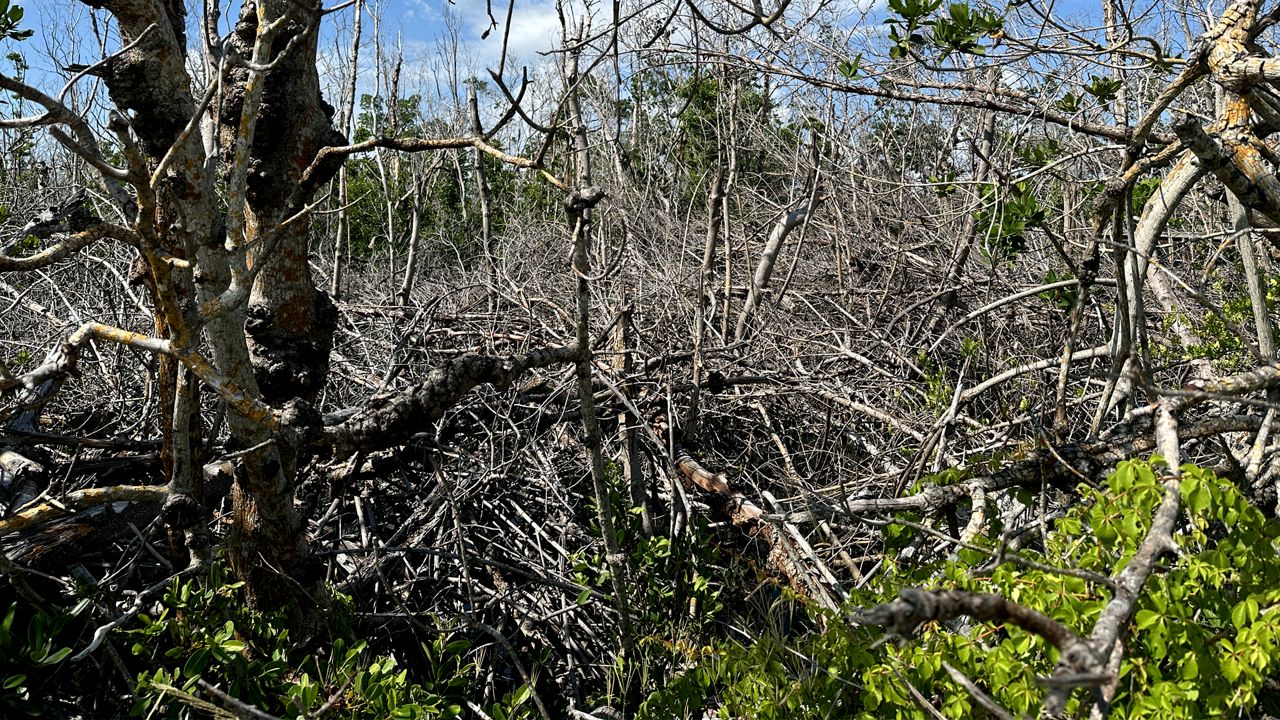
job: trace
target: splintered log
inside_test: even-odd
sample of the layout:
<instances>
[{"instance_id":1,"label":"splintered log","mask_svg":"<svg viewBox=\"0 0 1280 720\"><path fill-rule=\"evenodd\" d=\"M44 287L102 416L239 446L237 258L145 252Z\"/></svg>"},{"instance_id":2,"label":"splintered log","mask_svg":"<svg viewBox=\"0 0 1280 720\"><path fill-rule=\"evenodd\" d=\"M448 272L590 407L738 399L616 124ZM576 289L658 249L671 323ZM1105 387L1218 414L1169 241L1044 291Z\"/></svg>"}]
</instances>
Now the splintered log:
<instances>
[{"instance_id":1,"label":"splintered log","mask_svg":"<svg viewBox=\"0 0 1280 720\"><path fill-rule=\"evenodd\" d=\"M53 499L0 520L0 537L31 528L50 521L71 516L97 506L112 503L134 501L162 501L169 495L167 486L147 486L119 486L100 488L89 488L69 493L57 499Z\"/></svg>"},{"instance_id":2,"label":"splintered log","mask_svg":"<svg viewBox=\"0 0 1280 720\"><path fill-rule=\"evenodd\" d=\"M676 465L688 480L709 494L713 509L727 516L731 524L751 536L763 540L768 549L766 562L768 569L782 577L795 592L833 610L837 604L831 597L831 593L798 562L798 552L783 530L785 525L779 516L768 514L741 493L731 489L724 473L712 473L691 457L685 449L676 447Z\"/></svg>"}]
</instances>

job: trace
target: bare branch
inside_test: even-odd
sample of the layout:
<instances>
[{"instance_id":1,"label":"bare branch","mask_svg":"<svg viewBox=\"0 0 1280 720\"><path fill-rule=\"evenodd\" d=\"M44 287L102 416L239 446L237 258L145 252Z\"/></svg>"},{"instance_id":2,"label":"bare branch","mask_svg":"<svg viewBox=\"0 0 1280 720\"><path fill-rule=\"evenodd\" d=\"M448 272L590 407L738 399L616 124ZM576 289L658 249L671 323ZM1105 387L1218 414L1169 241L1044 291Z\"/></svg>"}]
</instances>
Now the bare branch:
<instances>
[{"instance_id":1,"label":"bare branch","mask_svg":"<svg viewBox=\"0 0 1280 720\"><path fill-rule=\"evenodd\" d=\"M333 448L335 455L345 457L356 451L391 447L402 444L415 435L428 429L465 395L478 385L487 383L504 388L529 370L572 362L578 357L578 345L572 345L538 350L522 355L499 357L468 355L458 358L431 372L426 379L397 393L373 398L353 416L337 425L324 428L324 441Z\"/></svg>"},{"instance_id":2,"label":"bare branch","mask_svg":"<svg viewBox=\"0 0 1280 720\"><path fill-rule=\"evenodd\" d=\"M85 489L72 492L5 518L0 518L0 537L28 529L55 520L67 517L100 505L126 501L140 501L161 502L168 496L168 488L164 485L152 486L119 486Z\"/></svg>"},{"instance_id":3,"label":"bare branch","mask_svg":"<svg viewBox=\"0 0 1280 720\"><path fill-rule=\"evenodd\" d=\"M103 223L92 228L75 233L52 246L30 256L16 257L0 254L0 272L28 271L49 266L105 238L120 240L137 247L141 244L140 238L129 229L108 223Z\"/></svg>"}]
</instances>

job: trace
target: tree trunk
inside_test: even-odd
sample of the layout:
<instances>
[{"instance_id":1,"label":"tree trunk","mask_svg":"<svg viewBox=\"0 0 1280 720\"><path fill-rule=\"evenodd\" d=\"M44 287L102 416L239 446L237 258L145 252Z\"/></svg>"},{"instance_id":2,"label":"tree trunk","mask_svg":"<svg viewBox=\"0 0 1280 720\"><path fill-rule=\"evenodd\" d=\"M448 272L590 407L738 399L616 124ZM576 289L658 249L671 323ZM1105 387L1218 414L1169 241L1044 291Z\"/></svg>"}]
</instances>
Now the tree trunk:
<instances>
[{"instance_id":1,"label":"tree trunk","mask_svg":"<svg viewBox=\"0 0 1280 720\"><path fill-rule=\"evenodd\" d=\"M245 199L245 244L249 247L300 209L309 198L293 197L304 172L323 146L344 144L345 138L332 127L334 109L321 99L316 60L318 18L304 12L274 38L270 56L276 65L266 76L251 148L252 163L247 176ZM266 263L255 280L249 303L247 327L254 369L264 401L277 405L293 398L311 399L324 386L337 313L326 295L315 288L308 260L309 218L305 214L278 231L274 252L256 252L251 261ZM246 68L230 70L234 89L223 112L224 151L229 151L240 128ZM251 56L259 20L252 4L244 6L230 44L245 57ZM269 17L279 17L290 4L289 0L269 0ZM277 56L290 41L297 44L282 59ZM298 33L307 33L295 42Z\"/></svg>"},{"instance_id":2,"label":"tree trunk","mask_svg":"<svg viewBox=\"0 0 1280 720\"><path fill-rule=\"evenodd\" d=\"M345 138L332 127L333 108L321 99L316 63L318 4L299 12L271 39L266 61L274 65L268 74L252 77L248 67L230 69L230 92L221 118L224 153L234 153L248 143L250 160L245 178L243 238L229 238L251 249L248 263L262 265L250 293L245 325L254 380L263 400L278 407L299 399L310 402L320 391L327 377L337 312L327 295L314 286L309 263L309 216L303 210L310 197L298 197L302 176L322 146L344 144ZM293 507L298 450L242 419L232 427L241 443L253 446L276 440L249 457L234 489L235 511L230 544L233 567L247 585L251 601L265 607L315 608L324 595L319 577L310 572L304 525ZM291 0L265 0L263 8L244 5L230 44L243 57L261 56L259 23L284 16ZM251 80L263 83L257 108L245 105L253 101ZM244 158L230 157L228 162L234 169Z\"/></svg>"}]
</instances>

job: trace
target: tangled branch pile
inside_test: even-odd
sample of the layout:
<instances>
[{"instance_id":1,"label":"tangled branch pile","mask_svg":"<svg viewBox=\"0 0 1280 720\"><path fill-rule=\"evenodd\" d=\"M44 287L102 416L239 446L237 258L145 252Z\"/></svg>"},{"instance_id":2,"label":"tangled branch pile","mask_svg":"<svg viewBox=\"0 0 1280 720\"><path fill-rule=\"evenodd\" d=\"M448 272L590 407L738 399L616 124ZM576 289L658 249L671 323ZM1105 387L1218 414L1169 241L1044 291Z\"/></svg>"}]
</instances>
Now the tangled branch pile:
<instances>
[{"instance_id":1,"label":"tangled branch pile","mask_svg":"<svg viewBox=\"0 0 1280 720\"><path fill-rule=\"evenodd\" d=\"M0 703L5 711L73 716L366 717L1104 717L1173 717L1280 712L1276 608L1280 601L1276 327L1280 66L1268 51L1280 9L1238 0L1216 10L1104 0L1098 17L1062 18L1051 4L895 0L871 11L824 0L785 0L773 9L729 3L556 3L558 39L543 57L517 58L521 3L445 18L445 55L419 58L388 42L391 4L265 0L190 14L177 2L73 3L36 21L0 0L0 41L8 45L0 144Z\"/></svg>"}]
</instances>

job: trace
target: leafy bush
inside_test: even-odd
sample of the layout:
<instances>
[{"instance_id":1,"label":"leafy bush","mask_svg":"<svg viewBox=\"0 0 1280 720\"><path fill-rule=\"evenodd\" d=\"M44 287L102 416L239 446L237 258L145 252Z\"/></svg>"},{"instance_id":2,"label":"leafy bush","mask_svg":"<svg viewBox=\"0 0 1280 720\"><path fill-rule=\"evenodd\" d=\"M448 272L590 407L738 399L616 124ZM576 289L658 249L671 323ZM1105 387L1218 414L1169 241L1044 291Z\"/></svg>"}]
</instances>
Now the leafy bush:
<instances>
[{"instance_id":1,"label":"leafy bush","mask_svg":"<svg viewBox=\"0 0 1280 720\"><path fill-rule=\"evenodd\" d=\"M15 601L0 616L0 715L10 718L23 715L40 716L45 709L38 687L49 684L51 680L50 668L60 663L70 655L72 648L67 646L71 623L88 606L87 602L80 603L69 612L51 612L22 601Z\"/></svg>"},{"instance_id":2,"label":"leafy bush","mask_svg":"<svg viewBox=\"0 0 1280 720\"><path fill-rule=\"evenodd\" d=\"M150 667L138 675L134 716L181 718L188 705L199 705L197 682L202 676L242 702L287 717L304 717L333 701L331 717L355 719L448 718L460 715L471 684L473 665L467 658L470 642L442 632L432 642L420 643L421 658L414 665L412 676L393 655L368 658L367 643L335 639L321 652L310 653L291 638L283 615L250 612L238 596L241 583L225 583L221 566L213 566L210 578L172 583L157 617L140 616L141 627L123 633L132 642L133 655L145 658ZM505 707L494 708L494 716L513 717L523 703L516 692ZM337 627L343 626L340 609Z\"/></svg>"},{"instance_id":3,"label":"leafy bush","mask_svg":"<svg viewBox=\"0 0 1280 720\"><path fill-rule=\"evenodd\" d=\"M962 549L958 558L911 569L895 568L881 578L880 588L854 597L844 615L830 615L828 631L791 643L767 634L750 643L721 643L671 685L648 699L640 716L654 718L701 716L703 706L719 705L731 715L763 718L918 717L923 712L911 692L916 691L946 717L967 718L984 712L943 666L944 661L960 670L1012 713L1036 714L1045 692L1038 679L1052 674L1058 655L1041 639L1015 627L986 623L928 623L913 642L876 648L879 632L847 622L861 608L890 601L899 587L921 585L1000 593L1086 635L1111 597L1107 590L1075 576L1002 564L991 570L989 553ZM1280 697L1265 685L1279 665L1280 560L1275 547L1280 528L1251 505L1235 486L1206 470L1186 465L1181 487L1186 516L1175 536L1181 554L1149 579L1126 637L1113 710L1116 718L1187 718L1236 716L1258 706L1274 713ZM1036 561L1112 576L1125 565L1145 536L1162 495L1155 462L1123 461L1102 488L1080 487L1082 501L1055 523L1040 551L1023 553ZM996 531L982 542L992 548L999 540Z\"/></svg>"}]
</instances>

